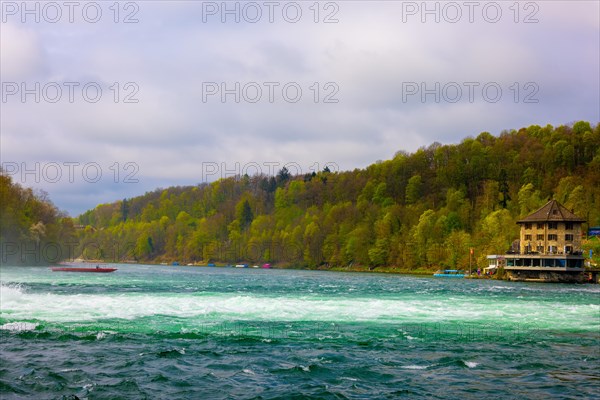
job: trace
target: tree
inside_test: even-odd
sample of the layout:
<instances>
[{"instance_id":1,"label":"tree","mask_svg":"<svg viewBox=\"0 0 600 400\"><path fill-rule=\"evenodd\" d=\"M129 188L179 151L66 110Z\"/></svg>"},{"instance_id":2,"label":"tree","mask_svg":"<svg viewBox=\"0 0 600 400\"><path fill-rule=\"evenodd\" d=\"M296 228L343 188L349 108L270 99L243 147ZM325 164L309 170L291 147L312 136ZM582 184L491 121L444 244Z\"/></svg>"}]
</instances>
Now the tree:
<instances>
[{"instance_id":1,"label":"tree","mask_svg":"<svg viewBox=\"0 0 600 400\"><path fill-rule=\"evenodd\" d=\"M446 239L445 243L448 254L448 265L454 268L462 267L463 268L469 264L471 240L471 236L467 232L461 231L454 231Z\"/></svg>"},{"instance_id":2,"label":"tree","mask_svg":"<svg viewBox=\"0 0 600 400\"><path fill-rule=\"evenodd\" d=\"M520 215L525 216L538 209L542 204L541 196L539 191L534 190L534 186L530 183L522 186L518 193L518 203L520 207Z\"/></svg>"},{"instance_id":3,"label":"tree","mask_svg":"<svg viewBox=\"0 0 600 400\"><path fill-rule=\"evenodd\" d=\"M375 267L381 266L386 264L388 260L389 250L389 238L382 238L377 240L374 246L368 250L368 253L371 264Z\"/></svg>"},{"instance_id":4,"label":"tree","mask_svg":"<svg viewBox=\"0 0 600 400\"><path fill-rule=\"evenodd\" d=\"M407 185L406 190L405 200L406 204L413 204L417 202L421 198L421 194L422 186L423 185L421 175L416 174L412 176L408 181Z\"/></svg>"},{"instance_id":5,"label":"tree","mask_svg":"<svg viewBox=\"0 0 600 400\"><path fill-rule=\"evenodd\" d=\"M419 216L419 221L417 225L413 227L412 234L418 259L418 265L422 266L427 264L427 251L430 243L436 239L433 233L436 220L436 216L433 210L429 209Z\"/></svg>"},{"instance_id":6,"label":"tree","mask_svg":"<svg viewBox=\"0 0 600 400\"><path fill-rule=\"evenodd\" d=\"M501 169L499 175L499 180L498 178L499 186L499 191L501 195L500 204L502 208L507 208L508 203L511 199L509 193L509 188L507 180L507 174L505 169Z\"/></svg>"},{"instance_id":7,"label":"tree","mask_svg":"<svg viewBox=\"0 0 600 400\"><path fill-rule=\"evenodd\" d=\"M277 177L277 183L281 185L288 181L289 180L291 176L288 169L285 166L278 172Z\"/></svg>"},{"instance_id":8,"label":"tree","mask_svg":"<svg viewBox=\"0 0 600 400\"><path fill-rule=\"evenodd\" d=\"M127 200L125 199L123 199L121 203L121 219L124 223L126 221L128 216L129 210L129 204Z\"/></svg>"},{"instance_id":9,"label":"tree","mask_svg":"<svg viewBox=\"0 0 600 400\"><path fill-rule=\"evenodd\" d=\"M236 207L236 213L239 224L242 230L246 230L251 224L254 218L254 216L248 199L244 199L243 201L240 201Z\"/></svg>"}]
</instances>

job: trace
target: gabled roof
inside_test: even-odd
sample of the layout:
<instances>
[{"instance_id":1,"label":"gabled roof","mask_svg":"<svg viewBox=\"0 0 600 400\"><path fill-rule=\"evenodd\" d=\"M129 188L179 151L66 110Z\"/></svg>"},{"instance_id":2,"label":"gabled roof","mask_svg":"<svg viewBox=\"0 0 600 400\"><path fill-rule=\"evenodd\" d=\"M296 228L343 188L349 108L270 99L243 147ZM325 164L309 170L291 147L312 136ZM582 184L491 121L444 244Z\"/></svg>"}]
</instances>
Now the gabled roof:
<instances>
[{"instance_id":1,"label":"gabled roof","mask_svg":"<svg viewBox=\"0 0 600 400\"><path fill-rule=\"evenodd\" d=\"M569 210L553 199L551 200L542 207L536 211L520 220L516 223L537 222L545 222L549 221L556 222L585 222L586 220L579 217Z\"/></svg>"}]
</instances>

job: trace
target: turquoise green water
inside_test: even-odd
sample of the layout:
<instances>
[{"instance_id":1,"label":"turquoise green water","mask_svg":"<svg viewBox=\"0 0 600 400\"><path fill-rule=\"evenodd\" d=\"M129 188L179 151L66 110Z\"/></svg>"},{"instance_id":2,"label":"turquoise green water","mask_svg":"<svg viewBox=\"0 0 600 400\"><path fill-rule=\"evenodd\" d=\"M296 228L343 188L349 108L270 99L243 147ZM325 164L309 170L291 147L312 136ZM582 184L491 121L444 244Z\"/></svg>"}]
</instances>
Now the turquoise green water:
<instances>
[{"instance_id":1,"label":"turquoise green water","mask_svg":"<svg viewBox=\"0 0 600 400\"><path fill-rule=\"evenodd\" d=\"M600 285L563 285L444 279L372 274L354 274L308 271L118 265L119 270L110 274L61 273L42 268L1 267L0 274L0 391L2 399L19 398L147 398L306 398L357 399L410 397L453 398L600 398Z\"/></svg>"}]
</instances>

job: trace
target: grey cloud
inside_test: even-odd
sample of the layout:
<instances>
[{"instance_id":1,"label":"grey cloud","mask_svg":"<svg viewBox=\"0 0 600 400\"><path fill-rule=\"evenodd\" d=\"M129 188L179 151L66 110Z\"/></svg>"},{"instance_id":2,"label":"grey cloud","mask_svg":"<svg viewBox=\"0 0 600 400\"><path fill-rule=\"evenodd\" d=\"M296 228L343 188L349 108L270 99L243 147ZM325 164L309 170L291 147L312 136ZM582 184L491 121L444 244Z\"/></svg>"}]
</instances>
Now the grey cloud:
<instances>
[{"instance_id":1,"label":"grey cloud","mask_svg":"<svg viewBox=\"0 0 600 400\"><path fill-rule=\"evenodd\" d=\"M338 24L315 24L308 10L300 23L220 23L218 18L202 23L202 5L195 2L141 2L137 24L116 24L106 19L97 24L2 24L2 81L100 82L105 96L100 102L21 103L13 98L2 104L2 160L34 162L95 161L107 166L132 162L139 166L140 183L131 186L108 183L44 186L57 204L75 214L100 203L141 194L156 187L200 182L203 162L245 163L250 162L297 162L306 167L333 161L343 169L351 169L392 157L397 150L413 151L432 142L452 143L485 130L494 133L533 124L559 124L581 119L599 122L599 23L597 2L539 2L538 24L514 23L506 2L502 21L494 25L478 19L475 23L421 23L419 16L402 23L402 2L339 2ZM219 94L204 102L202 90L205 82L225 83L230 89L234 83L299 82L304 96L298 103L286 103L279 92L276 102L233 102L231 96L222 104ZM501 102L484 102L479 91L473 103L465 95L459 102L433 101L430 94L423 103L419 94L404 100L403 91L407 82L435 84L474 82L496 82L504 89ZM113 102L111 87L117 81L124 96L124 83L133 82L139 86L138 103ZM337 104L322 103L327 81L338 85ZM523 103L527 82L538 84L537 103ZM321 97L314 103L310 86L318 82ZM510 86L517 82L520 92L516 104Z\"/></svg>"}]
</instances>

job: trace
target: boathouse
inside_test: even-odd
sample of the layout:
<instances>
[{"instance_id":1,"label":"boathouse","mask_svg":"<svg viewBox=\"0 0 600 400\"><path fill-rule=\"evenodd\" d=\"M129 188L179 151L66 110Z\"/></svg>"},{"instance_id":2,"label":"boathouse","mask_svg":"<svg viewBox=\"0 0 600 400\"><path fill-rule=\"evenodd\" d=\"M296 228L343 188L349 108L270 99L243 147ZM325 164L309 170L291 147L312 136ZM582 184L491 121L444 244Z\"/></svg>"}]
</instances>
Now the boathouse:
<instances>
[{"instance_id":1,"label":"boathouse","mask_svg":"<svg viewBox=\"0 0 600 400\"><path fill-rule=\"evenodd\" d=\"M582 239L582 224L586 222L555 200L551 200L541 208L517 222L520 226L520 237L518 251L503 255L501 258L507 279L522 281L564 282L578 282L584 280L584 257L581 249ZM494 260L488 256L489 261Z\"/></svg>"}]
</instances>

